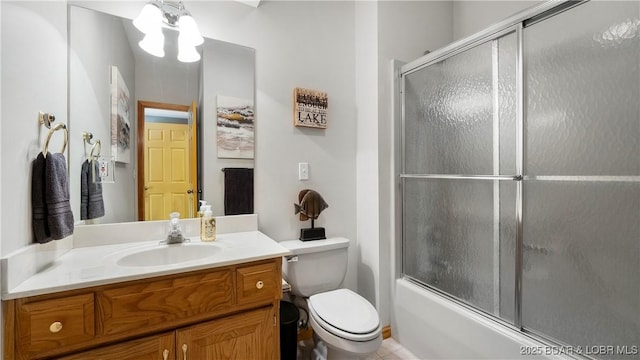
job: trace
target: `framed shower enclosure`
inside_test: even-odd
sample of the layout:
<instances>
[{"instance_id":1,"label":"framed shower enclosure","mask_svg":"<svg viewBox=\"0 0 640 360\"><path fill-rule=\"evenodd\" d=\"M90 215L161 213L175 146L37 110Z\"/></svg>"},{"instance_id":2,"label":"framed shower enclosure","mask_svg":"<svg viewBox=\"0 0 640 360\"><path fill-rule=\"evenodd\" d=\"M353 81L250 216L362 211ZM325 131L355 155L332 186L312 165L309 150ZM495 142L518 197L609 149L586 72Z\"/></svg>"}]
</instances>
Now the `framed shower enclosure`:
<instances>
[{"instance_id":1,"label":"framed shower enclosure","mask_svg":"<svg viewBox=\"0 0 640 360\"><path fill-rule=\"evenodd\" d=\"M565 349L573 355L597 358L638 358L640 341L640 133L640 2L550 2L534 7L476 35L429 54L400 68L399 77L401 116L401 203L402 235L401 276L451 300L471 308L501 324Z\"/></svg>"}]
</instances>

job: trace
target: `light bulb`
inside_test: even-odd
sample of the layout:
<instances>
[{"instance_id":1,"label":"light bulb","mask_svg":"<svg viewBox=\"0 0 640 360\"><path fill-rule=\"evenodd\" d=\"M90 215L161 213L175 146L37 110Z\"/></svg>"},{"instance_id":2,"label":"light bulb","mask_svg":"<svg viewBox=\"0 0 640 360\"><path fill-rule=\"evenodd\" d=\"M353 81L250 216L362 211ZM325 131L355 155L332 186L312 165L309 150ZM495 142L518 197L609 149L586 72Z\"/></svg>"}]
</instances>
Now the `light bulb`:
<instances>
[{"instance_id":1,"label":"light bulb","mask_svg":"<svg viewBox=\"0 0 640 360\"><path fill-rule=\"evenodd\" d=\"M196 46L200 45L204 43L204 39L200 33L197 25L195 21L189 14L184 14L180 16L178 21L180 36L185 36L186 41L190 43L191 45Z\"/></svg>"},{"instance_id":2,"label":"light bulb","mask_svg":"<svg viewBox=\"0 0 640 360\"><path fill-rule=\"evenodd\" d=\"M144 38L139 42L139 46L148 53L157 57L164 57L164 36L159 28L158 31L151 32L146 34Z\"/></svg>"},{"instance_id":3,"label":"light bulb","mask_svg":"<svg viewBox=\"0 0 640 360\"><path fill-rule=\"evenodd\" d=\"M156 29L160 29L162 22L162 12L158 6L154 2L150 2L145 5L136 19L134 19L133 23L135 27L145 34L156 31Z\"/></svg>"}]
</instances>

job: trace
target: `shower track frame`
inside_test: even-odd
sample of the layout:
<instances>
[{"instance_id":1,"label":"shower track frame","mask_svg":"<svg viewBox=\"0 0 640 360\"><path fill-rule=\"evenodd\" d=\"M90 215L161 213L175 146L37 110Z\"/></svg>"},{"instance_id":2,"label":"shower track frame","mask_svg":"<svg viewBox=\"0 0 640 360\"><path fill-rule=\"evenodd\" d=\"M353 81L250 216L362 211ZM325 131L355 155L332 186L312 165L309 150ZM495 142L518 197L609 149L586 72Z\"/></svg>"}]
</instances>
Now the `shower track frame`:
<instances>
[{"instance_id":1,"label":"shower track frame","mask_svg":"<svg viewBox=\"0 0 640 360\"><path fill-rule=\"evenodd\" d=\"M589 0L549 1L524 10L482 31L437 50L399 67L395 75L397 94L400 111L400 173L396 175L400 182L400 187L396 196L404 199L405 179L483 180L488 181L516 181L516 196L515 273L514 319L511 321L489 313L441 290L405 274L404 262L404 242L400 241L396 261L400 264L398 277L425 288L498 324L516 331L536 341L549 344L563 344L563 342L548 336L527 330L522 323L522 281L524 201L523 192L523 180L559 180L574 181L579 177L544 177L524 176L525 170L524 166L525 148L524 126L527 116L524 101L526 94L524 71L523 40L523 29L589 1ZM485 43L493 41L515 32L516 39L516 174L510 175L433 174L407 174L405 165L405 106L404 102L405 76ZM638 181L640 177L636 176L622 177L581 177L577 180L595 181ZM399 234L404 238L403 222L404 202L402 199L396 210L401 221ZM578 358L592 358L583 356Z\"/></svg>"}]
</instances>

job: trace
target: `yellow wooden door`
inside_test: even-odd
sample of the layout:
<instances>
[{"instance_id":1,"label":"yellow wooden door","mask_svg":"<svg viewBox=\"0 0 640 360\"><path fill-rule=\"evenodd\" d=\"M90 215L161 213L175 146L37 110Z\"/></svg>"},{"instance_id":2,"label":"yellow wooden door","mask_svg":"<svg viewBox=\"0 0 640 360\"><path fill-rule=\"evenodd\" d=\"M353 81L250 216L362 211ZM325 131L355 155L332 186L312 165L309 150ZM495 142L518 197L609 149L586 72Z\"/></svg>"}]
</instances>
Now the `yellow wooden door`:
<instances>
[{"instance_id":1,"label":"yellow wooden door","mask_svg":"<svg viewBox=\"0 0 640 360\"><path fill-rule=\"evenodd\" d=\"M171 212L179 212L181 218L192 217L193 189L190 181L189 128L188 124L155 123L145 122L144 162L145 196L145 220L161 220L168 219Z\"/></svg>"}]
</instances>

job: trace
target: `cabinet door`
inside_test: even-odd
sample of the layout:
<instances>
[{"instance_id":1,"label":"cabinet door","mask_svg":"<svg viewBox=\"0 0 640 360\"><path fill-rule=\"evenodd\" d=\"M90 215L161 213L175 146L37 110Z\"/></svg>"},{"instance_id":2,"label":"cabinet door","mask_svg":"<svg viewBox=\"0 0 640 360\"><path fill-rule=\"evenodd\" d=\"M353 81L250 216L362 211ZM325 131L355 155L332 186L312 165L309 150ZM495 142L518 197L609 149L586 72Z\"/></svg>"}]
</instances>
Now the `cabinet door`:
<instances>
[{"instance_id":1,"label":"cabinet door","mask_svg":"<svg viewBox=\"0 0 640 360\"><path fill-rule=\"evenodd\" d=\"M177 359L182 360L244 359L276 359L278 343L275 333L276 325L273 308L264 308L215 320L179 330L176 332Z\"/></svg>"},{"instance_id":2,"label":"cabinet door","mask_svg":"<svg viewBox=\"0 0 640 360\"><path fill-rule=\"evenodd\" d=\"M150 337L125 342L114 345L91 350L65 357L59 358L59 360L161 360L176 360L174 332L171 332Z\"/></svg>"}]
</instances>

